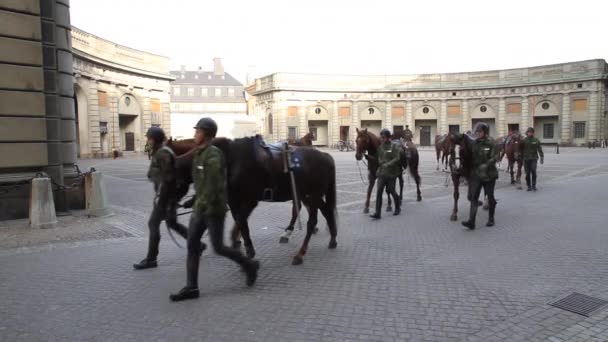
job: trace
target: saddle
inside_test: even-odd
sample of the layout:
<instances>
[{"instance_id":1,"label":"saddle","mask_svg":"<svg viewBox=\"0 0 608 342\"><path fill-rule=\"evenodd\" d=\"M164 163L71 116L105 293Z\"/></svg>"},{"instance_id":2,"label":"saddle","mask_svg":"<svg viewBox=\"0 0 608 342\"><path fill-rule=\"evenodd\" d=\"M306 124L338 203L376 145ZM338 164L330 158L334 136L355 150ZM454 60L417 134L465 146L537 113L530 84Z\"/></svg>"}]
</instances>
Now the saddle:
<instances>
[{"instance_id":1,"label":"saddle","mask_svg":"<svg viewBox=\"0 0 608 342\"><path fill-rule=\"evenodd\" d=\"M270 187L265 188L258 199L267 202L284 202L292 199L292 192L290 174L296 168L300 166L300 161L298 157L294 155L295 149L287 144L286 142L282 143L267 144L260 135L256 135L255 140L256 144L267 156L264 161L265 167L270 175Z\"/></svg>"}]
</instances>

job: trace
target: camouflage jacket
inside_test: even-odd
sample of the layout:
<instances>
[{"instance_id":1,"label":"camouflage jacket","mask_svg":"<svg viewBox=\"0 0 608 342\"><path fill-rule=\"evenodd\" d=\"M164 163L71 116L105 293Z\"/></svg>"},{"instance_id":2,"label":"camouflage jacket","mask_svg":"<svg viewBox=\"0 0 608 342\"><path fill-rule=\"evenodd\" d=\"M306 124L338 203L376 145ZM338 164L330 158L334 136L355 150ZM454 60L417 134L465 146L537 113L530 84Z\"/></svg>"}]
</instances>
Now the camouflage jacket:
<instances>
[{"instance_id":1,"label":"camouflage jacket","mask_svg":"<svg viewBox=\"0 0 608 342\"><path fill-rule=\"evenodd\" d=\"M523 160L537 160L539 156L542 160L544 157L544 153L543 153L540 141L535 137L527 137L523 139L522 144Z\"/></svg>"},{"instance_id":2,"label":"camouflage jacket","mask_svg":"<svg viewBox=\"0 0 608 342\"><path fill-rule=\"evenodd\" d=\"M472 147L472 166L471 175L476 177L483 181L490 181L498 178L498 171L496 167L496 151L495 142L490 138L485 138L481 139L477 139Z\"/></svg>"},{"instance_id":3,"label":"camouflage jacket","mask_svg":"<svg viewBox=\"0 0 608 342\"><path fill-rule=\"evenodd\" d=\"M226 186L226 169L224 157L222 151L218 148L212 145L204 144L194 154L192 174L196 195L196 199L194 205L194 210L207 216L223 216L226 212L227 193Z\"/></svg>"},{"instance_id":4,"label":"camouflage jacket","mask_svg":"<svg viewBox=\"0 0 608 342\"><path fill-rule=\"evenodd\" d=\"M377 174L378 176L391 177L396 177L400 174L401 170L400 161L400 154L401 148L399 145L392 143L383 143L378 147L377 156L379 165Z\"/></svg>"},{"instance_id":5,"label":"camouflage jacket","mask_svg":"<svg viewBox=\"0 0 608 342\"><path fill-rule=\"evenodd\" d=\"M169 199L173 198L176 191L175 164L175 156L173 151L167 146L162 146L154 150L147 175L148 179L153 182L159 205L164 207Z\"/></svg>"}]
</instances>

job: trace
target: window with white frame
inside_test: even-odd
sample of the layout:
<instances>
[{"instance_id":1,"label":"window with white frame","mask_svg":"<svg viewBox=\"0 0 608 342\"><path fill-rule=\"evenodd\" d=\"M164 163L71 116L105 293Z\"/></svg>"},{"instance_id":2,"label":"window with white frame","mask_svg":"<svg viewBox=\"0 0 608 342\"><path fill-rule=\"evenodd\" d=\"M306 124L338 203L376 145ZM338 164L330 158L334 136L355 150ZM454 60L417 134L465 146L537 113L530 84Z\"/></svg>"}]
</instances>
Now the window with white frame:
<instances>
[{"instance_id":1,"label":"window with white frame","mask_svg":"<svg viewBox=\"0 0 608 342\"><path fill-rule=\"evenodd\" d=\"M215 96L218 97L222 96L222 89L220 88L215 88Z\"/></svg>"},{"instance_id":2,"label":"window with white frame","mask_svg":"<svg viewBox=\"0 0 608 342\"><path fill-rule=\"evenodd\" d=\"M586 122L574 122L574 138L576 139L580 139L585 138L585 130Z\"/></svg>"},{"instance_id":3,"label":"window with white frame","mask_svg":"<svg viewBox=\"0 0 608 342\"><path fill-rule=\"evenodd\" d=\"M235 95L235 89L231 87L229 88L228 89L228 94L231 98L232 97Z\"/></svg>"},{"instance_id":4,"label":"window with white frame","mask_svg":"<svg viewBox=\"0 0 608 342\"><path fill-rule=\"evenodd\" d=\"M201 96L205 97L209 96L208 93L208 88L204 87L202 88L201 89Z\"/></svg>"},{"instance_id":5,"label":"window with white frame","mask_svg":"<svg viewBox=\"0 0 608 342\"><path fill-rule=\"evenodd\" d=\"M177 96L181 96L181 88L179 87L174 87L173 90L173 95Z\"/></svg>"},{"instance_id":6,"label":"window with white frame","mask_svg":"<svg viewBox=\"0 0 608 342\"><path fill-rule=\"evenodd\" d=\"M296 127L290 126L292 127L288 127L288 139L293 139L293 140L297 139Z\"/></svg>"},{"instance_id":7,"label":"window with white frame","mask_svg":"<svg viewBox=\"0 0 608 342\"><path fill-rule=\"evenodd\" d=\"M187 95L191 97L194 96L194 88L190 87L187 90Z\"/></svg>"}]
</instances>

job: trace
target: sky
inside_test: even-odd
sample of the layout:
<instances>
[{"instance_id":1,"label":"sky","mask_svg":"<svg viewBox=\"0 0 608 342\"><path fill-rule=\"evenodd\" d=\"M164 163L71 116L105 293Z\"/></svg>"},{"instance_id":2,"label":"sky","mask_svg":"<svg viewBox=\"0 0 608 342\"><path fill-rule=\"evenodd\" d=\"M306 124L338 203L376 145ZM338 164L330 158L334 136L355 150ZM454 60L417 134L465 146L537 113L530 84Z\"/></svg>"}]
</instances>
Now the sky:
<instances>
[{"instance_id":1,"label":"sky","mask_svg":"<svg viewBox=\"0 0 608 342\"><path fill-rule=\"evenodd\" d=\"M71 0L71 20L73 25L90 33L129 47L170 57L172 70L184 65L189 69L201 68L212 71L214 57L221 57L226 70L243 83L248 75L259 77L276 72L288 72L330 74L413 74L474 71L513 68L608 57L605 29L608 1L600 0L555 1L523 0L498 1L494 0L407 1L373 0L310 0L304 1L276 0Z\"/></svg>"}]
</instances>

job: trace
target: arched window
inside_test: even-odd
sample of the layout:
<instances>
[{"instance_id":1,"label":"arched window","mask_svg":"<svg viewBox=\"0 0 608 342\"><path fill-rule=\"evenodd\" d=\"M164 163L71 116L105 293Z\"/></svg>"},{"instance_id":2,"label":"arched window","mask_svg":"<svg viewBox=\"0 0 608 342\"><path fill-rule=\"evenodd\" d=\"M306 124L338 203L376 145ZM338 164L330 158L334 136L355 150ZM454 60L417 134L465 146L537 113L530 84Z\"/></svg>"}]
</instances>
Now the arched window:
<instances>
[{"instance_id":1,"label":"arched window","mask_svg":"<svg viewBox=\"0 0 608 342\"><path fill-rule=\"evenodd\" d=\"M268 116L268 121L267 119L268 125L268 132L269 134L273 134L273 117L271 113L269 113Z\"/></svg>"}]
</instances>

